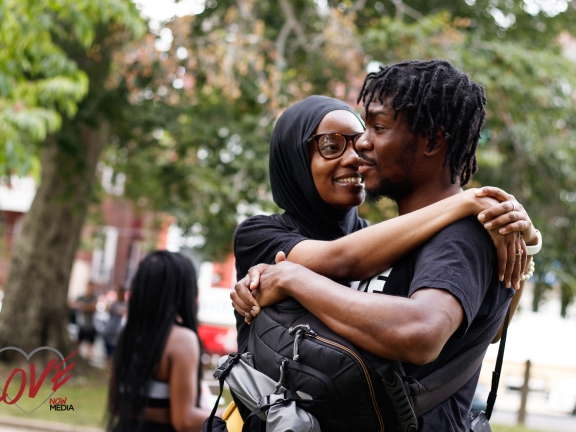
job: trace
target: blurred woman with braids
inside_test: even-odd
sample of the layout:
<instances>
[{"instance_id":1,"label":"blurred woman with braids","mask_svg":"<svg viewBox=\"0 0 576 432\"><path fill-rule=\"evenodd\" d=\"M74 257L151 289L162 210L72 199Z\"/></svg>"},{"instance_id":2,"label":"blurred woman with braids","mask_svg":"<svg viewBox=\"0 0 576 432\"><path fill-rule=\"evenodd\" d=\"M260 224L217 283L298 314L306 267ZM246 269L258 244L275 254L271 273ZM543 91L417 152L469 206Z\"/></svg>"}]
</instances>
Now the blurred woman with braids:
<instances>
[{"instance_id":1,"label":"blurred woman with braids","mask_svg":"<svg viewBox=\"0 0 576 432\"><path fill-rule=\"evenodd\" d=\"M148 255L140 264L132 283L127 322L118 342L116 350L110 388L110 419L107 429L116 432L130 432L199 431L210 412L199 407L199 401L201 373L200 362L201 346L197 334L197 293L196 272L191 262L180 254L163 251L155 251Z\"/></svg>"}]
</instances>

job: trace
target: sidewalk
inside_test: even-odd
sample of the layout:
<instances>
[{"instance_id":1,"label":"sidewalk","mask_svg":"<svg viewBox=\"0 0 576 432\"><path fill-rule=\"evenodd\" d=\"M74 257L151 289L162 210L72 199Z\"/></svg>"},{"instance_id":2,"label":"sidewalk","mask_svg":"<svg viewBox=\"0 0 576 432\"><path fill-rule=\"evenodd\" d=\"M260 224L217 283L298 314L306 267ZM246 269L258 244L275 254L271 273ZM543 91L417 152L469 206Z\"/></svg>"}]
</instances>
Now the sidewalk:
<instances>
[{"instance_id":1,"label":"sidewalk","mask_svg":"<svg viewBox=\"0 0 576 432\"><path fill-rule=\"evenodd\" d=\"M21 432L25 431L36 432L102 432L105 430L97 428L82 426L78 426L69 424L29 419L0 415L0 432Z\"/></svg>"}]
</instances>

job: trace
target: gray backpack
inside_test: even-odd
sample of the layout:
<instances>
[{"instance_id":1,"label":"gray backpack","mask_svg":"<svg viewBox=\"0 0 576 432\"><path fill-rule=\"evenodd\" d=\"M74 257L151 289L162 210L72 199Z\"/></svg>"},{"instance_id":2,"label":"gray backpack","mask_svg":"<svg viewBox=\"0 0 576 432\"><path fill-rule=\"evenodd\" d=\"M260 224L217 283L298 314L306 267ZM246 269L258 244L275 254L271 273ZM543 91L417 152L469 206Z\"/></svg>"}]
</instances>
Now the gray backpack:
<instances>
[{"instance_id":1,"label":"gray backpack","mask_svg":"<svg viewBox=\"0 0 576 432\"><path fill-rule=\"evenodd\" d=\"M266 432L320 432L320 427L317 420L311 415L298 406L296 402L308 398L305 394L288 390L254 368L251 353L238 354L234 353L224 357L219 360L214 376L220 383L220 394L211 415L206 421L201 432L227 432L225 422L215 417L216 411L222 391L224 380L238 400L252 412L249 416L258 416L266 425ZM243 431L249 423L245 421Z\"/></svg>"}]
</instances>

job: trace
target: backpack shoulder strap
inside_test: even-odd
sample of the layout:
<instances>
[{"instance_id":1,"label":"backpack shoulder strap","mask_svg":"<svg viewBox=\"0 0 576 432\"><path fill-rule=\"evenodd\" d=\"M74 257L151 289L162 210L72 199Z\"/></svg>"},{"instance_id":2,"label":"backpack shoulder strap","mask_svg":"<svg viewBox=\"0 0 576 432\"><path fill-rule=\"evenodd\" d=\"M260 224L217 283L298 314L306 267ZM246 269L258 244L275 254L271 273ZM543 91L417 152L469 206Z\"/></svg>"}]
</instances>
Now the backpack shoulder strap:
<instances>
[{"instance_id":1,"label":"backpack shoulder strap","mask_svg":"<svg viewBox=\"0 0 576 432\"><path fill-rule=\"evenodd\" d=\"M474 346L420 381L408 383L413 401L414 411L417 417L427 412L446 400L466 384L480 368L490 341L485 340ZM492 410L496 397L496 393L499 381L510 313L509 308L505 318L495 371L493 373L492 386L487 405L487 418Z\"/></svg>"},{"instance_id":2,"label":"backpack shoulder strap","mask_svg":"<svg viewBox=\"0 0 576 432\"><path fill-rule=\"evenodd\" d=\"M487 348L484 343L475 346L460 356L449 362L425 378L419 381L409 383L409 387L413 402L415 415L419 417L446 400L460 389L471 379L481 366L484 355Z\"/></svg>"}]
</instances>

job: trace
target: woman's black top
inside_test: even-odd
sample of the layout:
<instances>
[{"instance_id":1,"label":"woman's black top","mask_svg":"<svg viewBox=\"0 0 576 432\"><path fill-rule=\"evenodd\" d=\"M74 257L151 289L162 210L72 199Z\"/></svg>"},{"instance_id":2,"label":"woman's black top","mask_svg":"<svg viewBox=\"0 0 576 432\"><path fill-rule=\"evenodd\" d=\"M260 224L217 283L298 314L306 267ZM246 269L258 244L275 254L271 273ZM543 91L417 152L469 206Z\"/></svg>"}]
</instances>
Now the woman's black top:
<instances>
[{"instance_id":1,"label":"woman's black top","mask_svg":"<svg viewBox=\"0 0 576 432\"><path fill-rule=\"evenodd\" d=\"M274 202L286 212L267 216L253 216L242 223L235 232L233 243L236 261L237 279L243 278L250 267L259 263L273 264L277 252L282 251L287 255L296 244L306 239L323 240L333 240L351 233L367 226L366 222L358 217L356 209L348 210L339 210L324 202L316 190L311 172L309 150L307 139L314 134L319 123L328 112L339 110L353 112L348 105L341 101L323 96L311 96L287 109L277 121L271 140L269 169L271 186ZM247 343L249 326L244 322L244 317L235 312L238 332L238 347L241 352Z\"/></svg>"}]
</instances>

